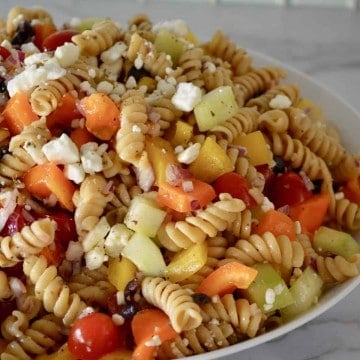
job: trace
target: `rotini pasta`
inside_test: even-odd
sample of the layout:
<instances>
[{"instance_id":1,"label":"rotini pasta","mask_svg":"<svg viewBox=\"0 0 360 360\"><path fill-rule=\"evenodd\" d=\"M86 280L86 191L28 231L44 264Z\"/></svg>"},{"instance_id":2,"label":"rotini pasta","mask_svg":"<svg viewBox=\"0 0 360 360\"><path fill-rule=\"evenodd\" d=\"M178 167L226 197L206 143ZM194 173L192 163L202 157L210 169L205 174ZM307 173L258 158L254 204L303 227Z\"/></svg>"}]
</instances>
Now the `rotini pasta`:
<instances>
[{"instance_id":1,"label":"rotini pasta","mask_svg":"<svg viewBox=\"0 0 360 360\"><path fill-rule=\"evenodd\" d=\"M148 302L162 309L169 317L172 325L175 331L180 332L197 328L201 323L202 319L200 314L200 310L198 306L193 300L187 291L183 289L178 285L165 280L161 278L155 278L145 277L141 285L142 293Z\"/></svg>"},{"instance_id":2,"label":"rotini pasta","mask_svg":"<svg viewBox=\"0 0 360 360\"><path fill-rule=\"evenodd\" d=\"M112 339L99 330L83 336L97 336L112 357L118 355L116 346L143 357L141 350L157 359L179 358L209 352L248 340L287 322L286 311L298 303L296 287L310 272L318 279L316 296L306 292L308 285L302 287L301 299L313 304L329 288L359 275L360 254L352 233L360 229L359 156L346 151L340 134L311 99L307 99L297 83L286 82L287 73L282 67L269 64L257 66L251 55L218 29L207 43L199 41L183 20L153 24L146 14L133 15L125 29L109 18L91 18L79 23L74 20L58 28L44 9L15 7L9 13L6 23L0 25L0 38L14 59L2 61L0 151L0 301L6 310L2 313L0 344L1 360L65 357L82 358L71 345L74 331L84 322L96 327L98 315L132 341L118 341L110 350ZM49 27L51 31L64 29L78 32L64 48L44 52L33 44L36 25ZM317 246L321 232L335 231L329 249L326 243ZM289 305L283 308L276 301L289 291ZM140 316L149 316L145 325L135 325ZM279 284L267 284L267 274L279 280ZM343 250L345 241L352 242L345 257ZM19 35L28 28L27 39Z\"/></svg>"}]
</instances>

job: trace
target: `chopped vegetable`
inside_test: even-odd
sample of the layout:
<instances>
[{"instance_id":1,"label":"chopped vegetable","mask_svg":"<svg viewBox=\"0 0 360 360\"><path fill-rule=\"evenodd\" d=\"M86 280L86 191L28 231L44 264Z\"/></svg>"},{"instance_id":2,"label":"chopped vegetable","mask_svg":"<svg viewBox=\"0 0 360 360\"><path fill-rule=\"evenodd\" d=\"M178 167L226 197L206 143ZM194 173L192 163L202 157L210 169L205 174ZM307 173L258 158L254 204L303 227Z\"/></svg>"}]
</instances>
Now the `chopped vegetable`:
<instances>
[{"instance_id":1,"label":"chopped vegetable","mask_svg":"<svg viewBox=\"0 0 360 360\"><path fill-rule=\"evenodd\" d=\"M88 131L101 140L110 140L119 128L120 127L120 123L119 119L120 111L116 104L106 94L100 93L95 93L80 100L80 106L85 115L85 125Z\"/></svg>"},{"instance_id":2,"label":"chopped vegetable","mask_svg":"<svg viewBox=\"0 0 360 360\"><path fill-rule=\"evenodd\" d=\"M172 185L166 182L160 183L157 195L157 202L163 206L166 206L170 208L179 212L187 212L195 210L202 208L211 202L216 196L216 194L212 186L202 181L201 181L194 178L190 180L192 183L192 191L185 191L183 187L177 186Z\"/></svg>"},{"instance_id":3,"label":"chopped vegetable","mask_svg":"<svg viewBox=\"0 0 360 360\"><path fill-rule=\"evenodd\" d=\"M291 206L289 212L289 217L295 221L299 221L303 229L308 232L313 233L323 223L329 207L330 203L330 198L329 194L323 193L325 194L317 194L313 196L299 204Z\"/></svg>"},{"instance_id":4,"label":"chopped vegetable","mask_svg":"<svg viewBox=\"0 0 360 360\"><path fill-rule=\"evenodd\" d=\"M16 135L22 132L25 126L29 125L33 122L39 119L37 115L33 111L30 104L28 96L24 92L19 92L14 94L6 104L3 114L6 124L11 134L12 135Z\"/></svg>"},{"instance_id":5,"label":"chopped vegetable","mask_svg":"<svg viewBox=\"0 0 360 360\"><path fill-rule=\"evenodd\" d=\"M56 164L51 162L43 164L37 165L29 169L23 176L23 180L25 187L30 193L43 199L47 198L53 194L59 202L62 207L70 211L74 211L74 205L72 201L72 198L76 188L71 181L66 178L63 172Z\"/></svg>"},{"instance_id":6,"label":"chopped vegetable","mask_svg":"<svg viewBox=\"0 0 360 360\"><path fill-rule=\"evenodd\" d=\"M245 289L249 287L256 277L258 272L253 268L247 266L237 262L229 262L219 267L209 274L206 278L202 280L198 287L196 288L195 292L203 293L209 296L217 295L221 296L225 294L230 293L236 289Z\"/></svg>"},{"instance_id":7,"label":"chopped vegetable","mask_svg":"<svg viewBox=\"0 0 360 360\"><path fill-rule=\"evenodd\" d=\"M109 262L108 271L108 276L109 282L115 286L118 291L123 291L130 280L134 279L137 271L137 267L128 259L126 257L122 257L120 260L116 258L111 258Z\"/></svg>"},{"instance_id":8,"label":"chopped vegetable","mask_svg":"<svg viewBox=\"0 0 360 360\"><path fill-rule=\"evenodd\" d=\"M260 235L264 234L266 232L270 232L276 237L280 235L286 235L290 240L294 240L296 237L295 228L295 224L293 220L285 214L279 211L271 209L267 211L260 217L259 222L255 228L254 232Z\"/></svg>"}]
</instances>

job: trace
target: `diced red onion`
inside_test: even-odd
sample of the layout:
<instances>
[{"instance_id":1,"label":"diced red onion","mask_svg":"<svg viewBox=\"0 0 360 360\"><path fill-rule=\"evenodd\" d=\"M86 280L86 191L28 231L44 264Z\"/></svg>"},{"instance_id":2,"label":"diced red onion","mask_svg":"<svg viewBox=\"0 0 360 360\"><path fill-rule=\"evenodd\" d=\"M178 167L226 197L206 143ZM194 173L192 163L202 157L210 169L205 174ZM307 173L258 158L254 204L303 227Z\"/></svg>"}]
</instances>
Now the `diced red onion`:
<instances>
[{"instance_id":1,"label":"diced red onion","mask_svg":"<svg viewBox=\"0 0 360 360\"><path fill-rule=\"evenodd\" d=\"M108 181L104 189L103 190L103 194L106 195L110 194L113 190L114 186L114 182L111 180L109 181Z\"/></svg>"},{"instance_id":2,"label":"diced red onion","mask_svg":"<svg viewBox=\"0 0 360 360\"><path fill-rule=\"evenodd\" d=\"M35 221L35 219L33 215L27 210L24 207L21 211L22 215L26 222L27 222L31 223Z\"/></svg>"},{"instance_id":3,"label":"diced red onion","mask_svg":"<svg viewBox=\"0 0 360 360\"><path fill-rule=\"evenodd\" d=\"M166 169L166 181L171 185L176 186L180 186L184 180L188 180L192 177L190 173L185 169L178 165L174 164L169 164Z\"/></svg>"},{"instance_id":4,"label":"diced red onion","mask_svg":"<svg viewBox=\"0 0 360 360\"><path fill-rule=\"evenodd\" d=\"M200 202L197 200L192 200L190 204L191 210L192 211L199 210L201 207Z\"/></svg>"},{"instance_id":5,"label":"diced red onion","mask_svg":"<svg viewBox=\"0 0 360 360\"><path fill-rule=\"evenodd\" d=\"M229 144L229 147L234 148L236 148L237 149L239 153L238 154L239 157L243 157L247 155L248 152L246 147L241 146L239 145Z\"/></svg>"},{"instance_id":6,"label":"diced red onion","mask_svg":"<svg viewBox=\"0 0 360 360\"><path fill-rule=\"evenodd\" d=\"M184 181L183 181L182 185L182 189L186 192L190 192L194 190L193 182L190 180L186 180Z\"/></svg>"},{"instance_id":7,"label":"diced red onion","mask_svg":"<svg viewBox=\"0 0 360 360\"><path fill-rule=\"evenodd\" d=\"M276 210L278 211L285 214L285 215L289 215L290 208L289 205L285 205L281 207Z\"/></svg>"},{"instance_id":8,"label":"diced red onion","mask_svg":"<svg viewBox=\"0 0 360 360\"><path fill-rule=\"evenodd\" d=\"M314 185L311 180L305 173L306 172L300 171L299 174L301 177L304 183L305 188L310 191L312 191L314 189Z\"/></svg>"}]
</instances>

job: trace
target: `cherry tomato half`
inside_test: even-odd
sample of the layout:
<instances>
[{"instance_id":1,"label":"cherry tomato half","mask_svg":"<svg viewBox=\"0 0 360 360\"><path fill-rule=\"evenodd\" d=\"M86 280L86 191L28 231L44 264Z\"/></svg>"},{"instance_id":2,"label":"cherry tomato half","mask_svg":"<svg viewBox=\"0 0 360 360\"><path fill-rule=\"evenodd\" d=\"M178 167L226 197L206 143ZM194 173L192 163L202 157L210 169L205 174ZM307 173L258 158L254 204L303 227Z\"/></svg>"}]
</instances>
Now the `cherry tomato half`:
<instances>
[{"instance_id":1,"label":"cherry tomato half","mask_svg":"<svg viewBox=\"0 0 360 360\"><path fill-rule=\"evenodd\" d=\"M52 51L56 50L56 48L63 45L67 42L71 42L71 37L79 33L77 31L68 29L69 30L60 30L53 33L44 39L42 46L43 51Z\"/></svg>"},{"instance_id":2,"label":"cherry tomato half","mask_svg":"<svg viewBox=\"0 0 360 360\"><path fill-rule=\"evenodd\" d=\"M17 232L21 231L21 230L24 226L29 224L29 223L25 221L22 211L23 207L19 205L17 205L15 209L12 214L11 214L7 220L3 229L0 234L1 236L5 236L12 235Z\"/></svg>"},{"instance_id":3,"label":"cherry tomato half","mask_svg":"<svg viewBox=\"0 0 360 360\"><path fill-rule=\"evenodd\" d=\"M118 347L120 334L120 330L113 322L111 317L103 313L99 313L95 312L88 315L75 321L69 332L68 343L69 350L78 360L95 360L106 354L116 350Z\"/></svg>"},{"instance_id":4,"label":"cherry tomato half","mask_svg":"<svg viewBox=\"0 0 360 360\"><path fill-rule=\"evenodd\" d=\"M274 205L276 209L286 205L294 205L302 202L312 196L312 192L308 189L306 187L303 180L300 175L292 171L290 171L274 177L268 187L265 194Z\"/></svg>"},{"instance_id":5,"label":"cherry tomato half","mask_svg":"<svg viewBox=\"0 0 360 360\"><path fill-rule=\"evenodd\" d=\"M221 193L228 193L232 195L232 197L240 199L244 201L246 207L250 208L256 206L257 204L253 197L249 193L249 186L247 180L242 176L234 172L229 172L231 173L226 173L220 176L214 181L213 186L217 195Z\"/></svg>"}]
</instances>

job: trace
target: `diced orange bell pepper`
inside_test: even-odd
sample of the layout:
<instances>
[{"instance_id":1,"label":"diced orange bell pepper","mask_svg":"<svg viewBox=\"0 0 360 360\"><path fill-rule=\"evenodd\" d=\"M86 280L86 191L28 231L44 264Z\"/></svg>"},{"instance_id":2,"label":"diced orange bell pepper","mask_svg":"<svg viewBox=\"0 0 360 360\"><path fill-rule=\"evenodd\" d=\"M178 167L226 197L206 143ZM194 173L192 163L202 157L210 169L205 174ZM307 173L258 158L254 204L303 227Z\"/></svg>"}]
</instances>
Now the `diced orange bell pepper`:
<instances>
[{"instance_id":1,"label":"diced orange bell pepper","mask_svg":"<svg viewBox=\"0 0 360 360\"><path fill-rule=\"evenodd\" d=\"M156 344L152 346L146 342L151 342L154 336L157 336L161 342L164 341L176 338L178 335L176 331L171 326L169 317L162 311L158 309L145 309L135 314L131 322L132 333L136 344L137 345L133 353L133 360L150 360L154 359L155 349L156 351Z\"/></svg>"},{"instance_id":2,"label":"diced orange bell pepper","mask_svg":"<svg viewBox=\"0 0 360 360\"><path fill-rule=\"evenodd\" d=\"M210 185L195 178L188 180L192 182L193 190L191 191L185 191L182 186L173 186L166 182L162 182L159 186L157 196L157 201L160 205L168 207L179 212L187 212L195 210L202 208L211 202L216 196L214 188Z\"/></svg>"},{"instance_id":3,"label":"diced orange bell pepper","mask_svg":"<svg viewBox=\"0 0 360 360\"><path fill-rule=\"evenodd\" d=\"M29 125L40 118L33 112L28 96L22 92L18 92L13 95L6 104L5 108L3 112L3 116L6 124L11 134L12 135L16 135L22 132L25 126Z\"/></svg>"},{"instance_id":4,"label":"diced orange bell pepper","mask_svg":"<svg viewBox=\"0 0 360 360\"><path fill-rule=\"evenodd\" d=\"M212 296L217 295L221 296L233 292L236 288L243 289L248 288L255 278L257 274L257 270L242 264L234 261L225 264L216 269L205 278L201 282L195 290L195 292L203 293L211 297Z\"/></svg>"},{"instance_id":5,"label":"diced orange bell pepper","mask_svg":"<svg viewBox=\"0 0 360 360\"><path fill-rule=\"evenodd\" d=\"M92 134L85 128L78 127L71 132L70 135L71 140L76 144L79 149L81 148L81 146L89 142L93 142L97 140L96 139L94 135Z\"/></svg>"},{"instance_id":6,"label":"diced orange bell pepper","mask_svg":"<svg viewBox=\"0 0 360 360\"><path fill-rule=\"evenodd\" d=\"M294 221L299 221L303 230L310 233L314 233L315 229L316 231L324 221L327 212L330 205L330 195L325 193L323 194L317 194L306 200L296 205L290 206L289 217Z\"/></svg>"},{"instance_id":7,"label":"diced orange bell pepper","mask_svg":"<svg viewBox=\"0 0 360 360\"><path fill-rule=\"evenodd\" d=\"M271 209L263 214L260 218L259 222L254 231L257 234L261 235L267 232L271 232L274 236L285 235L291 240L293 240L296 238L295 227L295 223L290 217L283 213L279 211Z\"/></svg>"},{"instance_id":8,"label":"diced orange bell pepper","mask_svg":"<svg viewBox=\"0 0 360 360\"><path fill-rule=\"evenodd\" d=\"M50 162L43 164L37 165L29 169L23 176L23 181L26 189L32 194L41 198L47 198L53 193L62 207L70 211L74 211L74 205L72 201L73 194L76 189L75 185L70 180L66 178L63 172L55 163Z\"/></svg>"},{"instance_id":9,"label":"diced orange bell pepper","mask_svg":"<svg viewBox=\"0 0 360 360\"><path fill-rule=\"evenodd\" d=\"M360 180L358 176L347 181L345 185L341 190L344 194L345 198L346 198L352 202L353 202L360 205Z\"/></svg>"},{"instance_id":10,"label":"diced orange bell pepper","mask_svg":"<svg viewBox=\"0 0 360 360\"><path fill-rule=\"evenodd\" d=\"M47 116L46 121L47 126L53 133L53 130L63 130L70 129L72 120L82 117L76 105L77 98L70 93L65 93L62 97L61 101L56 109L51 113Z\"/></svg>"},{"instance_id":11,"label":"diced orange bell pepper","mask_svg":"<svg viewBox=\"0 0 360 360\"><path fill-rule=\"evenodd\" d=\"M101 140L110 140L120 127L120 122L119 118L120 110L110 97L102 93L95 93L80 100L80 105L85 115L85 125L88 131Z\"/></svg>"}]
</instances>

